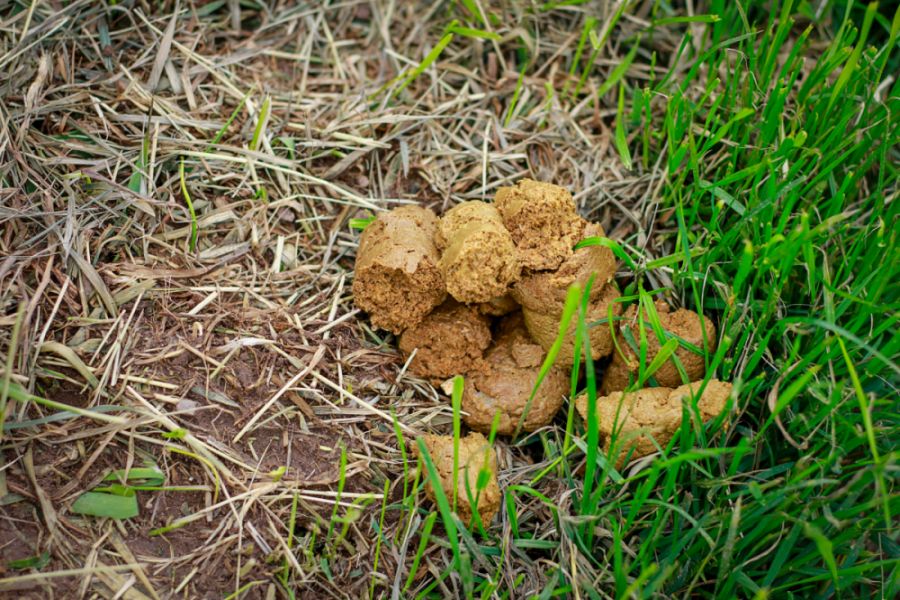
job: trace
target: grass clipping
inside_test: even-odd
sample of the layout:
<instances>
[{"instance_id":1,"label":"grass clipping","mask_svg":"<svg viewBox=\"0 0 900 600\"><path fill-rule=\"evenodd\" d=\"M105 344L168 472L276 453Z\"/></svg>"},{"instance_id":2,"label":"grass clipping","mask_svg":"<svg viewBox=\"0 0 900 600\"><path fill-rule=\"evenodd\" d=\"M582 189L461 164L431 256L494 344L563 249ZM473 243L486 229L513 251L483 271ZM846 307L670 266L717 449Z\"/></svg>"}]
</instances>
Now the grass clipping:
<instances>
[{"instance_id":1,"label":"grass clipping","mask_svg":"<svg viewBox=\"0 0 900 600\"><path fill-rule=\"evenodd\" d=\"M617 451L617 461L649 454L666 445L681 424L683 398L692 398L704 422L720 414L731 385L713 380L697 397L697 383L706 375L703 348L715 348L715 328L710 320L685 309L672 311L664 302L655 303L652 318L632 306L624 313L614 278L617 266L613 252L603 244L575 248L581 239L604 237L603 227L579 217L572 195L561 186L524 179L514 186L499 188L493 203L471 201L458 204L440 218L424 207L406 206L379 214L362 233L353 288L356 305L368 313L374 326L396 333L411 373L437 384L461 374L467 381L461 397L462 418L473 433L457 441L465 448L471 438L490 445L480 434L513 435L517 427L528 433L549 425L564 403L576 355L576 323L564 332L554 366L541 378L541 367L558 337L568 288L593 281L585 309L592 360L611 358L601 385L604 396L596 400L601 442L607 451ZM432 435L425 444L440 472L442 488L464 475L445 463ZM576 400L576 407L587 423L588 403L583 395ZM484 510L478 504L484 524L496 513L492 505ZM474 506L460 505L462 519L468 523ZM490 490L497 486L496 468L488 469ZM630 391L649 382L661 386Z\"/></svg>"}]
</instances>

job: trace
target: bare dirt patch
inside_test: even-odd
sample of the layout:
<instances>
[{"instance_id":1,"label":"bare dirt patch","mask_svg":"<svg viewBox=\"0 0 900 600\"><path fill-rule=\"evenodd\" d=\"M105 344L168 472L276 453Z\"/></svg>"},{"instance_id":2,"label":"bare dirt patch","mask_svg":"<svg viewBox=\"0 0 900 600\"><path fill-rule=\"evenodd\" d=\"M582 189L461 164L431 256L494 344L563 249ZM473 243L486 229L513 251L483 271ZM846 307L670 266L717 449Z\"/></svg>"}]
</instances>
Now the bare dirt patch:
<instances>
[{"instance_id":1,"label":"bare dirt patch","mask_svg":"<svg viewBox=\"0 0 900 600\"><path fill-rule=\"evenodd\" d=\"M271 560L282 552L293 498L298 495L297 531L320 532L330 516L343 448L347 494L359 494L370 486L357 482L359 444L313 410L325 390L312 376L304 387L286 385L289 379L317 359L309 342L319 342L319 358L327 353L329 344L298 331L291 312L274 315L258 310L232 310L225 304L186 321L182 306L196 304L195 293L172 291L162 298L122 309L134 313L125 338L128 355L118 366L117 400L143 415L126 428L70 420L46 427L36 439L30 428L15 429L12 442L20 451L5 471L6 488L22 497L0 511L0 543L6 564L48 552L50 561L44 568L73 568L93 555L106 556L106 567L138 561L146 578L133 584L144 591L178 589L193 597L205 594L227 596L241 580L266 581L284 566ZM141 514L124 522L86 518L71 512L71 504L81 494L102 485L109 472L156 464L165 475L161 489L136 491ZM69 406L91 409L109 400L110 393L98 395L87 386L76 384L77 371L63 368L58 379L48 379L37 389L43 396ZM75 340L84 348L97 347L110 332L109 326L93 325L73 331ZM49 589L38 581L39 589L59 591L80 581L77 576L54 580ZM106 589L119 583L124 569L109 573L96 584ZM213 461L226 467L227 478L213 473ZM55 511L49 522L42 509L42 498ZM324 365L315 372L324 379L334 375ZM271 399L282 391L282 399L273 411ZM160 421L148 420L145 415L162 415ZM264 587L247 597L264 596ZM33 441L19 448L14 440ZM40 417L29 408L24 416ZM34 480L27 473L33 463Z\"/></svg>"}]
</instances>

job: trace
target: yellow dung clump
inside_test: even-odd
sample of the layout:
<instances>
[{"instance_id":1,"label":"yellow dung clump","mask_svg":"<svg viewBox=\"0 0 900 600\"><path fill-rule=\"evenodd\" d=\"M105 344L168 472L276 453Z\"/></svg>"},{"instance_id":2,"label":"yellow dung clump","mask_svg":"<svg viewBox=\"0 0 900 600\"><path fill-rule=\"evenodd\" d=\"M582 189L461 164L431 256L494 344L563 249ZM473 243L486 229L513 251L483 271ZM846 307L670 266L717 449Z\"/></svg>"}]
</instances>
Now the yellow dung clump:
<instances>
[{"instance_id":1,"label":"yellow dung clump","mask_svg":"<svg viewBox=\"0 0 900 600\"><path fill-rule=\"evenodd\" d=\"M499 510L501 499L500 489L497 480L497 464L496 453L483 435L474 432L458 440L457 471L453 471L454 439L449 435L423 435L423 441L436 470L442 491L452 506L454 482L456 480L457 502L457 513L464 523L470 524L476 509L483 524L486 528ZM479 492L477 484L479 472L486 469L488 476L486 486ZM426 475L426 495L432 502L436 502L435 491ZM417 445L413 445L413 453L418 456L419 452Z\"/></svg>"},{"instance_id":2,"label":"yellow dung clump","mask_svg":"<svg viewBox=\"0 0 900 600\"><path fill-rule=\"evenodd\" d=\"M622 465L629 451L634 450L630 458L635 459L657 452L657 444L664 449L682 423L682 402L691 402L695 396L701 419L705 422L713 419L721 413L732 390L732 384L711 379L700 393L702 382L695 382L674 388L645 388L631 392L615 392L597 399L596 410L602 449L608 453L614 437L615 441L617 468ZM585 393L575 399L576 409L587 423L588 399Z\"/></svg>"}]
</instances>

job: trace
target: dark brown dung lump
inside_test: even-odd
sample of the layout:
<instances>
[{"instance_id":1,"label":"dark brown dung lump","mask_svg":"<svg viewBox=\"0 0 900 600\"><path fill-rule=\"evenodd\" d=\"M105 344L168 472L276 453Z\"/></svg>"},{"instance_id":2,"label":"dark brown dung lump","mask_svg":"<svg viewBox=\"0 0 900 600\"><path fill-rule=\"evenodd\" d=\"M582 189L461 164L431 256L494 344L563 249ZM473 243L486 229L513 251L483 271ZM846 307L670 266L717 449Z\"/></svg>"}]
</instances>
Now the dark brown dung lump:
<instances>
[{"instance_id":1,"label":"dark brown dung lump","mask_svg":"<svg viewBox=\"0 0 900 600\"><path fill-rule=\"evenodd\" d=\"M490 320L480 313L476 307L461 304L449 299L428 315L418 324L405 330L399 340L399 347L405 358L417 351L408 368L414 374L434 380L442 380L465 372L480 363L485 350L491 342Z\"/></svg>"}]
</instances>

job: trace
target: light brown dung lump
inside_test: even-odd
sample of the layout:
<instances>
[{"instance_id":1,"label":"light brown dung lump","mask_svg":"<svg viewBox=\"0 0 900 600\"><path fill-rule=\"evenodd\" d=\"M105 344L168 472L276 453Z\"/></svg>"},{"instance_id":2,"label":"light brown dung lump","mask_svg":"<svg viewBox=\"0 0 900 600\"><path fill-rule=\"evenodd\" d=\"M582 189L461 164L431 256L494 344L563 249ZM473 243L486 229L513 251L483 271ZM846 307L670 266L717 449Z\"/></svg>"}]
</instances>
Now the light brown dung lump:
<instances>
[{"instance_id":1,"label":"light brown dung lump","mask_svg":"<svg viewBox=\"0 0 900 600\"><path fill-rule=\"evenodd\" d=\"M436 237L437 247L442 250L440 265L449 294L460 302L471 303L488 302L507 293L509 286L517 280L520 274L520 268L512 238L504 226L496 207L480 201L473 201L460 204L449 210L441 220Z\"/></svg>"},{"instance_id":2,"label":"light brown dung lump","mask_svg":"<svg viewBox=\"0 0 900 600\"><path fill-rule=\"evenodd\" d=\"M475 307L463 305L449 299L422 320L419 324L405 330L399 339L399 347L405 358L417 350L409 366L411 372L422 377L442 380L458 374L463 374L481 361L485 350L491 342L490 324L488 318L478 312Z\"/></svg>"},{"instance_id":3,"label":"light brown dung lump","mask_svg":"<svg viewBox=\"0 0 900 600\"><path fill-rule=\"evenodd\" d=\"M544 350L531 339L526 330L520 312L502 320L494 342L485 355L482 368L470 373L465 382L461 407L464 412L464 419L469 428L486 433L490 432L495 415L500 414L497 433L510 436L515 430L523 414L539 374L545 355ZM522 431L533 431L550 423L556 413L562 405L569 386L567 372L555 365L546 375L536 393L522 425Z\"/></svg>"},{"instance_id":4,"label":"light brown dung lump","mask_svg":"<svg viewBox=\"0 0 900 600\"><path fill-rule=\"evenodd\" d=\"M469 498L470 493L473 500L477 497L477 510L483 525L487 527L499 510L501 499L500 489L497 480L497 462L496 453L482 434L473 432L459 439L457 461L458 468L454 478L453 465L454 442L453 436L423 435L423 441L439 477L442 490L452 507L453 480L457 480L457 512L462 521L468 524L473 522L473 503ZM490 474L487 485L479 492L477 486L478 474L485 466ZM426 475L426 494L431 501L436 503L434 490ZM415 443L412 450L418 457L419 451Z\"/></svg>"},{"instance_id":5,"label":"light brown dung lump","mask_svg":"<svg viewBox=\"0 0 900 600\"><path fill-rule=\"evenodd\" d=\"M593 274L594 278L589 297L594 300L602 295L606 284L614 278L616 270L615 256L610 249L602 246L589 246L575 251L554 271L531 272L523 276L515 285L512 294L516 301L528 310L546 313L554 313L562 310L570 286L577 284L584 287ZM605 235L601 225L589 222L584 228L581 238L592 237L601 237Z\"/></svg>"},{"instance_id":6,"label":"light brown dung lump","mask_svg":"<svg viewBox=\"0 0 900 600\"><path fill-rule=\"evenodd\" d=\"M634 448L631 458L635 459L657 452L653 439L664 449L682 423L682 401L690 403L692 398L700 389L703 382L699 381L674 388L646 388L630 392L615 392L597 399L596 406L601 444L604 452L609 452L614 430L616 434L616 453L617 467L621 467L629 451ZM715 380L709 381L697 401L698 410L704 422L712 420L721 413L732 390L732 384ZM587 396L583 393L575 401L576 409L587 423Z\"/></svg>"},{"instance_id":7,"label":"light brown dung lump","mask_svg":"<svg viewBox=\"0 0 900 600\"><path fill-rule=\"evenodd\" d=\"M374 326L398 333L419 323L432 309L441 304L446 296L446 290L439 266L439 254L433 240L439 222L432 211L418 206L405 206L380 214L362 233L356 259L353 293L356 305L368 313Z\"/></svg>"},{"instance_id":8,"label":"light brown dung lump","mask_svg":"<svg viewBox=\"0 0 900 600\"><path fill-rule=\"evenodd\" d=\"M583 229L583 220L578 216L573 198L566 189L552 184L523 179L511 187L501 187L496 193L495 204L516 246L519 261L523 268L535 271L554 270L573 253L572 247L578 242Z\"/></svg>"},{"instance_id":9,"label":"light brown dung lump","mask_svg":"<svg viewBox=\"0 0 900 600\"><path fill-rule=\"evenodd\" d=\"M622 313L621 303L615 302L619 297L619 292L612 282L601 287L599 295L588 303L586 317L588 327L592 358L596 360L612 353L614 349L613 340L609 324L610 309L614 318ZM563 305L554 305L546 312L528 309L523 303L523 313L528 331L534 340L543 348L548 351L558 336L560 323L562 319ZM577 325L577 315L572 318L556 360L559 365L573 365L576 350L575 345L575 337ZM590 323L598 323L591 327ZM581 353L580 347L577 351Z\"/></svg>"},{"instance_id":10,"label":"light brown dung lump","mask_svg":"<svg viewBox=\"0 0 900 600\"><path fill-rule=\"evenodd\" d=\"M626 389L629 384L629 378L636 381L639 367L639 359L637 354L621 332L628 331L636 344L639 340L638 309L633 305L626 310L624 317L620 322L620 333L618 341L621 352L616 351L610 364L605 371L601 389L605 394ZM667 332L699 348L704 349L704 334L709 353L714 352L716 345L716 330L711 320L692 311L684 309L672 311L666 302L657 301L655 305L662 328ZM683 365L689 381L697 381L705 376L705 357L680 344L675 354ZM658 385L665 387L677 387L684 382L673 360L669 359L652 375ZM654 332L644 312L640 311L646 333L648 346L646 365L650 363L657 354L662 344Z\"/></svg>"}]
</instances>

